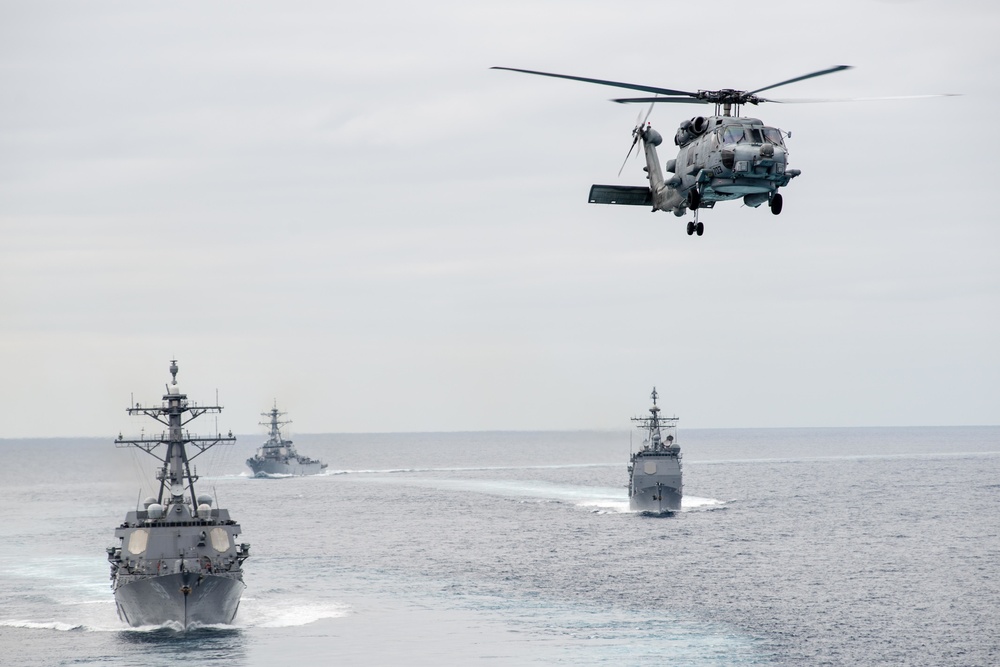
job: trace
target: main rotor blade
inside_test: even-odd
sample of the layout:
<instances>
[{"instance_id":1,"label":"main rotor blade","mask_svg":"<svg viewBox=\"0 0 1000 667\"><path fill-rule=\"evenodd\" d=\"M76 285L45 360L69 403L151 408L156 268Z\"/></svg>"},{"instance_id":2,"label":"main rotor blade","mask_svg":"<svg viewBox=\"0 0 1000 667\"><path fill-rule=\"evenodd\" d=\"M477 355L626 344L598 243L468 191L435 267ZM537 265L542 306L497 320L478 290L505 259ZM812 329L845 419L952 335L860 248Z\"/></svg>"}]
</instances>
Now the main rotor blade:
<instances>
[{"instance_id":1,"label":"main rotor blade","mask_svg":"<svg viewBox=\"0 0 1000 667\"><path fill-rule=\"evenodd\" d=\"M751 95L767 90L781 86L815 77L837 72L852 68L852 66L845 65L842 65L819 71L804 75L764 87L745 93Z\"/></svg>"},{"instance_id":2,"label":"main rotor blade","mask_svg":"<svg viewBox=\"0 0 1000 667\"><path fill-rule=\"evenodd\" d=\"M635 90L666 95L679 95L694 96L696 93L642 85L589 78L558 74L522 69L495 66L489 69L504 70L572 80Z\"/></svg>"},{"instance_id":3,"label":"main rotor blade","mask_svg":"<svg viewBox=\"0 0 1000 667\"><path fill-rule=\"evenodd\" d=\"M615 98L610 101L623 104L634 103L660 103L664 102L675 103L704 104L708 101L689 97L641 97L639 98Z\"/></svg>"},{"instance_id":4,"label":"main rotor blade","mask_svg":"<svg viewBox=\"0 0 1000 667\"><path fill-rule=\"evenodd\" d=\"M894 96L862 97L856 98L792 98L772 99L760 100L763 101L787 104L816 103L859 102L922 99L944 97L961 96L961 94L920 94L918 95Z\"/></svg>"}]
</instances>

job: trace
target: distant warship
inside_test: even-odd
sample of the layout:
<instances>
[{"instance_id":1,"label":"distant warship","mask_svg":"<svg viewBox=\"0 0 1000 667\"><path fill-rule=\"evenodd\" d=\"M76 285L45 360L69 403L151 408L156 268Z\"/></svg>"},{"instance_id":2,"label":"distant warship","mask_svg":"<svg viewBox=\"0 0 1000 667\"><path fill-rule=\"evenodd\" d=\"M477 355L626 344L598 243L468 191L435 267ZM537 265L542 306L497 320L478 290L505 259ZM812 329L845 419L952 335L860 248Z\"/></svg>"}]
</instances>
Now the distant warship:
<instances>
[{"instance_id":1,"label":"distant warship","mask_svg":"<svg viewBox=\"0 0 1000 667\"><path fill-rule=\"evenodd\" d=\"M274 475L294 475L298 476L318 474L327 468L327 464L297 453L292 445L292 441L283 439L279 428L292 422L288 420L280 420L286 413L278 411L276 405L268 412L260 414L270 420L266 422L260 422L260 425L269 426L269 440L257 450L257 454L246 461L256 477L264 477Z\"/></svg>"},{"instance_id":2,"label":"distant warship","mask_svg":"<svg viewBox=\"0 0 1000 667\"><path fill-rule=\"evenodd\" d=\"M212 496L195 494L194 483L199 477L191 471L190 461L214 446L236 442L231 432L226 436L192 437L184 427L192 420L206 413L221 413L220 406L200 406L189 402L176 383L178 368L175 359L169 368L172 378L160 406L143 407L138 404L127 409L130 415L145 415L162 423L168 429L159 435L128 440L119 435L115 443L117 447L136 447L163 462L156 475L160 483L158 497L148 497L143 503L144 509L128 512L125 521L114 532L120 543L107 549L113 589L119 617L132 626L177 624L186 629L192 625L227 624L234 620L244 588L242 564L249 556L249 543L236 544L241 529L225 509L212 508ZM156 451L160 445L166 446L162 458ZM189 445L198 451L191 456L185 447Z\"/></svg>"},{"instance_id":3,"label":"distant warship","mask_svg":"<svg viewBox=\"0 0 1000 667\"><path fill-rule=\"evenodd\" d=\"M682 478L680 449L675 440L677 417L667 418L659 416L660 409L656 404L658 395L654 386L651 396L653 402L649 417L636 417L632 419L644 433L644 440L640 450L632 454L628 468L630 478L629 487L630 510L648 513L672 513L680 510L682 497Z\"/></svg>"}]
</instances>

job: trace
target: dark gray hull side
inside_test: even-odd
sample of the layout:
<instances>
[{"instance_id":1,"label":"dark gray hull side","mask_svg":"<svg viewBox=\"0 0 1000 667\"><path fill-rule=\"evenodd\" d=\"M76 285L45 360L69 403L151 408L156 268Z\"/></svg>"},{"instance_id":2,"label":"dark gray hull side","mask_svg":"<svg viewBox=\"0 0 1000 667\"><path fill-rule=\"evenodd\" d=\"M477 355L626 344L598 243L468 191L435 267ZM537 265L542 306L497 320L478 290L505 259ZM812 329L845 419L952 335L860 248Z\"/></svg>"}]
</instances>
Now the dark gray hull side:
<instances>
[{"instance_id":1,"label":"dark gray hull side","mask_svg":"<svg viewBox=\"0 0 1000 667\"><path fill-rule=\"evenodd\" d=\"M239 577L184 572L160 576L152 576L131 581L116 588L114 592L116 603L120 617L131 626L163 625L176 623L186 628L192 625L230 624L235 617L245 585ZM181 590L187 585L191 591L186 595Z\"/></svg>"},{"instance_id":2,"label":"dark gray hull side","mask_svg":"<svg viewBox=\"0 0 1000 667\"><path fill-rule=\"evenodd\" d=\"M632 511L657 513L676 512L681 510L682 496L680 490L667 486L652 486L639 489L630 497L630 507Z\"/></svg>"},{"instance_id":3,"label":"dark gray hull side","mask_svg":"<svg viewBox=\"0 0 1000 667\"><path fill-rule=\"evenodd\" d=\"M273 475L287 475L300 476L320 474L324 468L323 464L320 462L301 464L297 462L291 463L286 463L271 461L263 461L251 459L246 462L256 476Z\"/></svg>"}]
</instances>

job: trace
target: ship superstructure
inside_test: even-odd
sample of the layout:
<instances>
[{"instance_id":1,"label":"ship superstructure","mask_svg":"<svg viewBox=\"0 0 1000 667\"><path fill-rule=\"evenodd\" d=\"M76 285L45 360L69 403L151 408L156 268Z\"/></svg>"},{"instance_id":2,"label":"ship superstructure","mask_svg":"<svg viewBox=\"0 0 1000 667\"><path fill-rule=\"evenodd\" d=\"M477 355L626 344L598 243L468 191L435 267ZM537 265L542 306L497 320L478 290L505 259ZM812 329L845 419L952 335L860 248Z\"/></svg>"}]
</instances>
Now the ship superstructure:
<instances>
[{"instance_id":1,"label":"ship superstructure","mask_svg":"<svg viewBox=\"0 0 1000 667\"><path fill-rule=\"evenodd\" d=\"M649 411L651 416L631 418L645 435L641 448L631 455L629 466L629 497L631 510L650 513L672 513L680 510L683 493L680 446L675 441L677 417L661 417L657 402L658 394L654 386L651 396L653 404Z\"/></svg>"},{"instance_id":2,"label":"ship superstructure","mask_svg":"<svg viewBox=\"0 0 1000 667\"><path fill-rule=\"evenodd\" d=\"M256 454L245 461L257 477L315 475L327 468L327 464L315 459L297 453L293 446L293 442L284 438L281 432L281 427L292 422L281 418L287 413L279 411L275 404L271 410L260 415L268 420L259 424L269 428L269 439L258 449Z\"/></svg>"},{"instance_id":3,"label":"ship superstructure","mask_svg":"<svg viewBox=\"0 0 1000 667\"><path fill-rule=\"evenodd\" d=\"M185 426L202 414L222 412L221 406L201 406L190 402L177 383L178 364L172 359L170 369L172 378L159 406L142 407L139 403L127 410L130 415L143 415L156 420L167 428L157 436L143 436L137 439L116 438L116 447L135 447L161 461L156 477L159 482L158 495L144 500L142 509L128 512L125 521L114 531L119 544L107 549L115 601L120 618L132 626L177 625L185 629L195 625L228 624L234 620L244 588L242 563L249 557L249 544L236 542L242 530L226 510L213 507L213 496L196 494L195 486L198 476L192 469L191 461L215 445L231 445L235 440L232 434L201 437L191 435Z\"/></svg>"}]
</instances>

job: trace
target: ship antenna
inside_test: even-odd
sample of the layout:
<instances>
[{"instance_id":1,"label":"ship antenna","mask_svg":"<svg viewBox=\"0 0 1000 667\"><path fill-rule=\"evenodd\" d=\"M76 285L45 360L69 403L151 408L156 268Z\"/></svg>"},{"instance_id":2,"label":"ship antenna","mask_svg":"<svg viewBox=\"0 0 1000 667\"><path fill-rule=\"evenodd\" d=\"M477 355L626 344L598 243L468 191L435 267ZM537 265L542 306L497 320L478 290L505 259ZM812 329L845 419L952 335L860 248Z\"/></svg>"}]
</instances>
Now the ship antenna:
<instances>
[{"instance_id":1,"label":"ship antenna","mask_svg":"<svg viewBox=\"0 0 1000 667\"><path fill-rule=\"evenodd\" d=\"M141 504L142 489L141 485L139 491L137 498L136 510L138 513L139 509L139 505Z\"/></svg>"}]
</instances>

